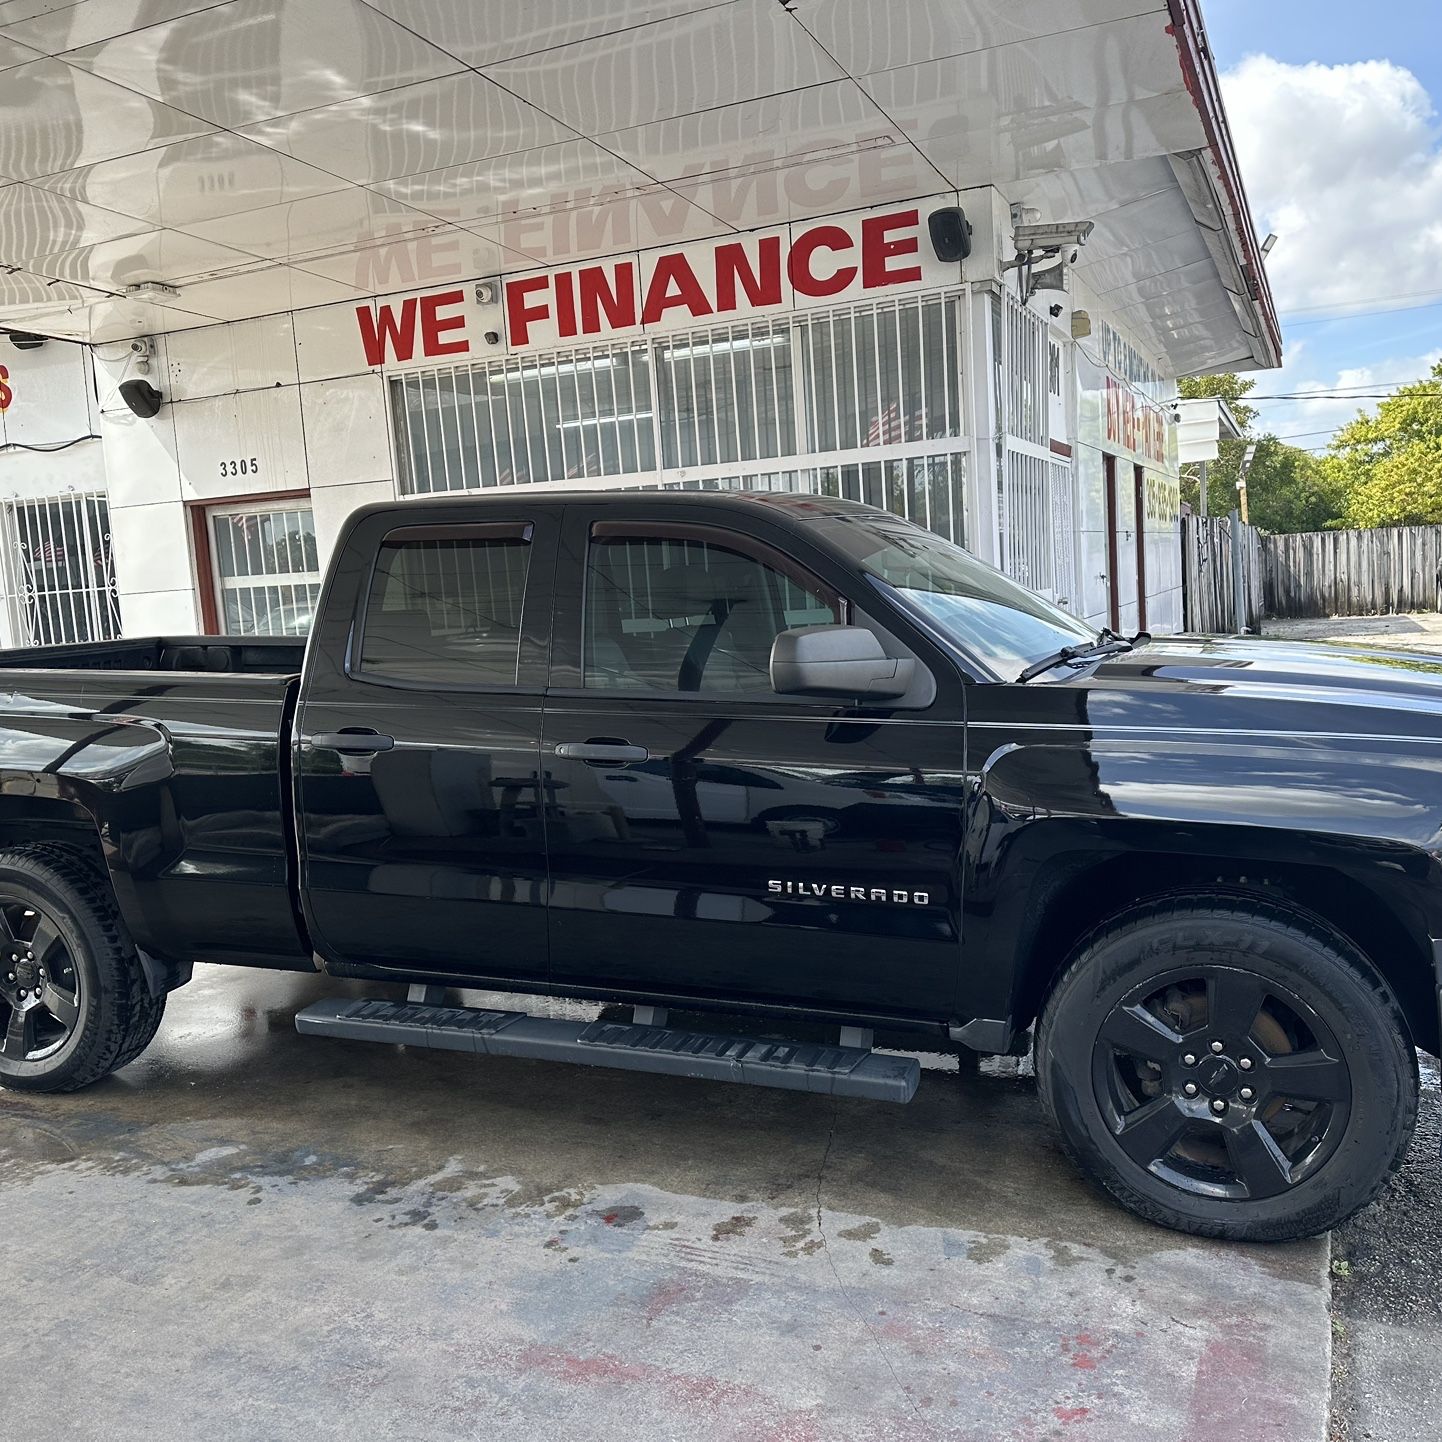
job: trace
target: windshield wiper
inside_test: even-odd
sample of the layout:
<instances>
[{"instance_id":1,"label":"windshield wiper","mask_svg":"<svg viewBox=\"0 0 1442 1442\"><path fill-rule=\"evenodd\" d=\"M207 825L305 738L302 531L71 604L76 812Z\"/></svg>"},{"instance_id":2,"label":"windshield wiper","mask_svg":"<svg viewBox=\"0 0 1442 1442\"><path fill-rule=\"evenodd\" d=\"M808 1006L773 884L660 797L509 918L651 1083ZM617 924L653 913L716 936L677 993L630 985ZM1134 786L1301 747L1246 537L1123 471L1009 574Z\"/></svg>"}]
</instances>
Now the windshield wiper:
<instances>
[{"instance_id":1,"label":"windshield wiper","mask_svg":"<svg viewBox=\"0 0 1442 1442\"><path fill-rule=\"evenodd\" d=\"M1133 649L1133 642L1104 627L1095 641L1061 648L1056 652L1029 665L1018 675L1017 682L1024 683L1058 666L1082 659L1116 654Z\"/></svg>"}]
</instances>

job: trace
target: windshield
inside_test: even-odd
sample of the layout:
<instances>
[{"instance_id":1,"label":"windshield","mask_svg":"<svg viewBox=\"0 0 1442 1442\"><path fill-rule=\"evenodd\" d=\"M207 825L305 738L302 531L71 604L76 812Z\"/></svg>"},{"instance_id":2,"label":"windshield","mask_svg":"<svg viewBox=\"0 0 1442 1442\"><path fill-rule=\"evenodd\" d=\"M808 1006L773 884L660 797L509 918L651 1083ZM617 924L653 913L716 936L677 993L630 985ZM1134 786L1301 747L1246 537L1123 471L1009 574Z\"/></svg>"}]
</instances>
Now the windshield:
<instances>
[{"instance_id":1,"label":"windshield","mask_svg":"<svg viewBox=\"0 0 1442 1442\"><path fill-rule=\"evenodd\" d=\"M1095 630L946 539L905 520L859 509L855 514L833 514L812 522L829 542L841 549L861 570L895 592L901 603L916 611L960 651L977 659L1001 678L1012 681L1027 666L1067 646L1086 645L1098 639Z\"/></svg>"}]
</instances>

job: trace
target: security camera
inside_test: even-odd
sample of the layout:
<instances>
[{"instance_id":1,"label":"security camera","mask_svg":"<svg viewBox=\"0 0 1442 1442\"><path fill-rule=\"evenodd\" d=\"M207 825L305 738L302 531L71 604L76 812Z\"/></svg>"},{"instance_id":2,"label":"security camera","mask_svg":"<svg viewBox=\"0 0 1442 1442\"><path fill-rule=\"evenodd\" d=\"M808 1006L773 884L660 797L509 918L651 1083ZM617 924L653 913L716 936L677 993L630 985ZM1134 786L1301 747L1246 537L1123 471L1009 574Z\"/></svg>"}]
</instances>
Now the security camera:
<instances>
[{"instance_id":1,"label":"security camera","mask_svg":"<svg viewBox=\"0 0 1442 1442\"><path fill-rule=\"evenodd\" d=\"M1013 232L1015 245L1018 252L1057 250L1067 246L1077 246L1084 244L1094 229L1094 222L1087 220L1051 223L1021 224L1015 226Z\"/></svg>"}]
</instances>

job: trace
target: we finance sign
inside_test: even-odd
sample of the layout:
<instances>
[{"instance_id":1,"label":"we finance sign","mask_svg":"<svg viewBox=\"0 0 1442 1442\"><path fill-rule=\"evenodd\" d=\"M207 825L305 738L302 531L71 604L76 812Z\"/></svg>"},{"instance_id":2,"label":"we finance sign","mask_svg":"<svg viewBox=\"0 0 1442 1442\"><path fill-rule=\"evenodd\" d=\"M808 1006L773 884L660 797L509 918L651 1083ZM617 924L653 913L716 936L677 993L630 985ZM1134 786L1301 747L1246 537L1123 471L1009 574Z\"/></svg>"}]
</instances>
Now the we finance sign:
<instances>
[{"instance_id":1,"label":"we finance sign","mask_svg":"<svg viewBox=\"0 0 1442 1442\"><path fill-rule=\"evenodd\" d=\"M935 205L954 203L951 196L935 201L505 277L490 300L477 299L477 287L453 287L356 308L360 338L368 366L392 366L485 355L503 346L510 351L599 342L626 335L689 328L766 313L841 303L864 297L956 284L961 280L961 265L936 261L926 235L926 216Z\"/></svg>"}]
</instances>

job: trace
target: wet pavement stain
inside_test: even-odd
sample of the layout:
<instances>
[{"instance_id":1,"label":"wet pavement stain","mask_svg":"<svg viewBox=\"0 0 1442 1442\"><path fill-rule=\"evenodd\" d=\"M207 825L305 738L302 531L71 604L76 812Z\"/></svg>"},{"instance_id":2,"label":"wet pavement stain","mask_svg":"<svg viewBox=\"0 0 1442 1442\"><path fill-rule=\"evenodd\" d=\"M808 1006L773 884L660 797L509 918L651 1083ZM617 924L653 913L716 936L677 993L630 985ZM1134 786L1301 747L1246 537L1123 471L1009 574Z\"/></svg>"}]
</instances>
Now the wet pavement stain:
<instances>
[{"instance_id":1,"label":"wet pavement stain","mask_svg":"<svg viewBox=\"0 0 1442 1442\"><path fill-rule=\"evenodd\" d=\"M757 1218L753 1216L738 1214L717 1223L712 1230L712 1240L718 1242L730 1237L741 1236L755 1225Z\"/></svg>"},{"instance_id":2,"label":"wet pavement stain","mask_svg":"<svg viewBox=\"0 0 1442 1442\"><path fill-rule=\"evenodd\" d=\"M1247 1385L1266 1388L1276 1438L1307 1442L1316 1434L1311 1378L1327 1348L1320 1249L1231 1249L1163 1234L1115 1210L1076 1180L1044 1129L1026 1079L928 1073L909 1108L297 1038L289 1015L335 982L198 969L147 1058L91 1092L49 1099L0 1092L0 1216L34 1243L0 1279L0 1361L13 1381L6 1398L34 1442L81 1436L186 1442L211 1433L235 1442L352 1438L362 1397L368 1432L524 1442L551 1431L577 1442L704 1436L711 1442L880 1442L902 1436L977 1442L1062 1435L1116 1442L1175 1442L1236 1318L1267 1316ZM88 1365L64 1380L14 1364L17 1336L44 1358L82 1349Z\"/></svg>"}]
</instances>

